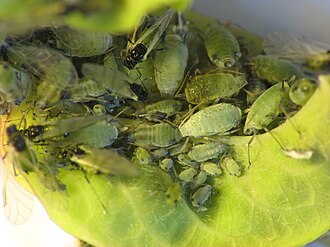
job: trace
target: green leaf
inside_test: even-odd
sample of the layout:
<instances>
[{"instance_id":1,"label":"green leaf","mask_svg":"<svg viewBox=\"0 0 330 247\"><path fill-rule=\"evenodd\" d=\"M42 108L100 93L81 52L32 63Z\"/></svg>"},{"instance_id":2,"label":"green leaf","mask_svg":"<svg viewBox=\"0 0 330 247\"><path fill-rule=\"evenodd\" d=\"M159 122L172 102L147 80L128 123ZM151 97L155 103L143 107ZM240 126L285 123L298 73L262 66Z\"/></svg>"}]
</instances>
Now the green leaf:
<instances>
[{"instance_id":1,"label":"green leaf","mask_svg":"<svg viewBox=\"0 0 330 247\"><path fill-rule=\"evenodd\" d=\"M0 18L8 23L8 31L19 30L23 30L23 28L33 27L35 25L48 23L52 21L64 22L78 28L89 29L95 31L108 31L114 33L122 33L131 31L145 13L158 10L167 7L172 7L179 10L183 10L187 8L191 0L105 0L96 1L90 0L80 1L79 5L71 7L63 1L57 0L0 0Z\"/></svg>"},{"instance_id":2,"label":"green leaf","mask_svg":"<svg viewBox=\"0 0 330 247\"><path fill-rule=\"evenodd\" d=\"M188 196L180 201L177 206L167 206L165 193L171 181L167 174L156 167L148 166L142 167L140 178L127 179L97 175L87 175L92 184L88 184L81 171L62 170L59 177L67 186L69 205L65 210L59 210L52 207L51 192L46 193L32 174L30 178L34 188L53 220L64 229L75 236L97 246L299 246L311 241L330 229L330 138L330 106L328 102L330 95L330 76L320 76L320 84L312 98L295 116L271 132L285 148L314 150L311 159L296 159L286 156L280 146L269 133L256 136L250 146L252 166L248 169L248 157L247 144L252 137L232 137L229 141L233 146L235 159L244 167L243 176L237 177L226 174L214 180L212 196L206 204L208 211L198 212L192 208ZM108 213L104 214L101 202L105 205Z\"/></svg>"}]
</instances>

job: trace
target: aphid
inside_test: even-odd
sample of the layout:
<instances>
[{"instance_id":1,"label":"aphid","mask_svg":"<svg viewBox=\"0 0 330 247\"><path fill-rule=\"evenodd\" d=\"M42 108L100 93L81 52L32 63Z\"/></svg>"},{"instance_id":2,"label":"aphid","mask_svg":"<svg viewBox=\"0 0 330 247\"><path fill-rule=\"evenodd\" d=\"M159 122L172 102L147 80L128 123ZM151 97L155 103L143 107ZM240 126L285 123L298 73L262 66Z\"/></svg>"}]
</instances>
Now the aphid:
<instances>
[{"instance_id":1,"label":"aphid","mask_svg":"<svg viewBox=\"0 0 330 247\"><path fill-rule=\"evenodd\" d=\"M193 137L209 136L217 134L223 135L230 130L236 127L240 123L241 119L241 110L237 107L233 105L226 103L220 103L207 107L200 111L192 115L179 129L183 137L186 136L195 136Z\"/></svg>"},{"instance_id":2,"label":"aphid","mask_svg":"<svg viewBox=\"0 0 330 247\"><path fill-rule=\"evenodd\" d=\"M106 110L105 106L101 104L95 104L93 107L93 111L96 115L100 116L105 115L107 111Z\"/></svg>"},{"instance_id":3,"label":"aphid","mask_svg":"<svg viewBox=\"0 0 330 247\"><path fill-rule=\"evenodd\" d=\"M106 88L93 80L88 79L86 78L82 78L84 79L79 79L78 83L73 88L69 90L70 94L70 99L74 102L81 102L90 101L90 96L95 97L101 96L107 92Z\"/></svg>"},{"instance_id":4,"label":"aphid","mask_svg":"<svg viewBox=\"0 0 330 247\"><path fill-rule=\"evenodd\" d=\"M284 149L284 154L289 157L295 159L311 159L312 156L314 152L312 151L314 150L306 149Z\"/></svg>"},{"instance_id":5,"label":"aphid","mask_svg":"<svg viewBox=\"0 0 330 247\"><path fill-rule=\"evenodd\" d=\"M207 173L204 171L200 171L193 179L190 184L189 186L191 190L194 190L204 184L207 180Z\"/></svg>"},{"instance_id":6,"label":"aphid","mask_svg":"<svg viewBox=\"0 0 330 247\"><path fill-rule=\"evenodd\" d=\"M165 148L158 148L160 149L155 149L155 150L151 152L152 156L153 159L155 160L159 160L168 156L169 154L169 150Z\"/></svg>"},{"instance_id":7,"label":"aphid","mask_svg":"<svg viewBox=\"0 0 330 247\"><path fill-rule=\"evenodd\" d=\"M151 164L152 160L152 157L150 153L145 149L141 147L137 147L135 150L135 156L139 162L139 163L143 165L147 165Z\"/></svg>"},{"instance_id":8,"label":"aphid","mask_svg":"<svg viewBox=\"0 0 330 247\"><path fill-rule=\"evenodd\" d=\"M5 96L5 102L20 104L25 97L26 95L28 86L30 81L30 77L27 73L21 72L12 68L7 62L2 63L4 64L0 64L0 92L2 92Z\"/></svg>"},{"instance_id":9,"label":"aphid","mask_svg":"<svg viewBox=\"0 0 330 247\"><path fill-rule=\"evenodd\" d=\"M200 75L195 76L190 79L185 89L186 98L189 103L196 104L203 102L214 100L220 98L228 98L234 95L239 93L240 89L244 87L247 83L247 82L244 76L235 76L231 74L219 72L217 73L211 73Z\"/></svg>"},{"instance_id":10,"label":"aphid","mask_svg":"<svg viewBox=\"0 0 330 247\"><path fill-rule=\"evenodd\" d=\"M158 119L164 119L172 116L181 110L182 106L182 102L172 99L166 99L154 103L148 104L142 109L141 110L141 114L138 115L142 116L146 116L149 120Z\"/></svg>"},{"instance_id":11,"label":"aphid","mask_svg":"<svg viewBox=\"0 0 330 247\"><path fill-rule=\"evenodd\" d=\"M61 90L73 87L78 81L78 76L76 71L70 59L66 57L59 52L55 50L43 47L39 47L31 45L27 46L18 44L11 45L5 44L2 48L2 52L5 59L7 61L14 67L18 69L22 69L27 71L38 77L41 81L45 81L49 85L51 85L59 90Z\"/></svg>"},{"instance_id":12,"label":"aphid","mask_svg":"<svg viewBox=\"0 0 330 247\"><path fill-rule=\"evenodd\" d=\"M198 208L205 204L205 203L210 197L212 193L212 186L207 184L205 185L197 190L197 191L192 194L191 199L192 204L194 207L198 207Z\"/></svg>"},{"instance_id":13,"label":"aphid","mask_svg":"<svg viewBox=\"0 0 330 247\"><path fill-rule=\"evenodd\" d=\"M39 126L43 126L45 128L43 132L39 135L34 138L35 141L40 141L42 140L61 136L67 133L70 133L76 131L93 124L97 122L108 118L108 116L87 116L85 117L74 117L65 119L61 119L51 120L46 122L40 123L38 125L40 129L43 128Z\"/></svg>"},{"instance_id":14,"label":"aphid","mask_svg":"<svg viewBox=\"0 0 330 247\"><path fill-rule=\"evenodd\" d=\"M139 175L139 170L131 161L124 157L120 155L116 152L110 149L99 149L86 146L79 146L79 149L85 153L83 154L75 154L69 159L74 162L80 166L85 170L92 173L99 172L106 175L110 174L118 176L126 176L130 177Z\"/></svg>"},{"instance_id":15,"label":"aphid","mask_svg":"<svg viewBox=\"0 0 330 247\"><path fill-rule=\"evenodd\" d=\"M60 50L65 54L69 56L88 57L95 56L103 54L111 47L112 43L112 37L109 33L105 32L101 32L86 30L80 30L64 25L57 26L53 24L52 30L56 37L55 43L55 47Z\"/></svg>"},{"instance_id":16,"label":"aphid","mask_svg":"<svg viewBox=\"0 0 330 247\"><path fill-rule=\"evenodd\" d=\"M221 164L228 173L229 175L233 175L238 177L240 176L242 172L242 168L232 157L228 156L225 159L220 162Z\"/></svg>"},{"instance_id":17,"label":"aphid","mask_svg":"<svg viewBox=\"0 0 330 247\"><path fill-rule=\"evenodd\" d=\"M33 185L29 181L29 172L35 172L39 181L44 187L48 191L40 198L42 202L44 198L46 200L51 200L54 206L55 207L60 210L65 210L68 205L68 200L66 196L66 187L56 176L56 170L51 167L47 163L37 159L37 154L31 145L17 129L16 125L12 125L6 128L6 132L8 139L8 143L12 149L9 149L8 157L14 166L25 179L28 184L34 189Z\"/></svg>"},{"instance_id":18,"label":"aphid","mask_svg":"<svg viewBox=\"0 0 330 247\"><path fill-rule=\"evenodd\" d=\"M180 154L187 153L191 148L193 144L190 141L189 143L189 138L185 138L187 139L183 142L181 142L170 147L169 150L171 156L175 156Z\"/></svg>"},{"instance_id":19,"label":"aphid","mask_svg":"<svg viewBox=\"0 0 330 247\"><path fill-rule=\"evenodd\" d=\"M216 163L207 161L206 162L202 162L200 168L201 170L206 172L208 174L212 176L217 176L221 175L222 171L221 169Z\"/></svg>"},{"instance_id":20,"label":"aphid","mask_svg":"<svg viewBox=\"0 0 330 247\"><path fill-rule=\"evenodd\" d=\"M316 83L314 80L307 78L301 78L303 79L296 80L292 85L290 88L289 93L290 100L294 103L298 105L304 105L309 99L313 94L316 89L317 84Z\"/></svg>"},{"instance_id":21,"label":"aphid","mask_svg":"<svg viewBox=\"0 0 330 247\"><path fill-rule=\"evenodd\" d=\"M127 68L132 69L139 63L145 60L150 53L156 46L161 38L174 14L173 10L169 9L160 17L149 27L144 30L141 34L138 39L134 39L128 42L126 50L126 56L123 63ZM135 37L135 34L132 36ZM148 36L153 35L150 37Z\"/></svg>"},{"instance_id":22,"label":"aphid","mask_svg":"<svg viewBox=\"0 0 330 247\"><path fill-rule=\"evenodd\" d=\"M284 83L279 83L274 85L268 89L261 95L260 95L252 105L247 116L244 127L244 134L249 135L257 132L265 128L279 115L282 110L288 103L288 98L289 86L287 82L282 82Z\"/></svg>"},{"instance_id":23,"label":"aphid","mask_svg":"<svg viewBox=\"0 0 330 247\"><path fill-rule=\"evenodd\" d=\"M103 121L99 121L88 126L79 129L71 133L67 132L68 136L59 139L59 142L56 142L57 144L62 146L65 145L73 145L82 144L97 148L100 148L109 146L117 139L118 135L118 131L116 127L112 124L104 120Z\"/></svg>"},{"instance_id":24,"label":"aphid","mask_svg":"<svg viewBox=\"0 0 330 247\"><path fill-rule=\"evenodd\" d=\"M154 125L146 124L142 124L138 126L135 130L129 137L130 141L132 141L135 145L150 149L158 147L167 147L179 142L182 137L179 130L175 127L167 123L160 123L158 124L152 124Z\"/></svg>"},{"instance_id":25,"label":"aphid","mask_svg":"<svg viewBox=\"0 0 330 247\"><path fill-rule=\"evenodd\" d=\"M166 158L162 160L160 160L159 165L161 168L162 169L166 171L167 171L173 168L173 163L174 163L172 159L170 158Z\"/></svg>"},{"instance_id":26,"label":"aphid","mask_svg":"<svg viewBox=\"0 0 330 247\"><path fill-rule=\"evenodd\" d=\"M180 153L182 154L177 155L177 159L178 163L179 163L184 166L186 167L199 168L199 164L198 162L191 159L188 155L189 154L184 153Z\"/></svg>"},{"instance_id":27,"label":"aphid","mask_svg":"<svg viewBox=\"0 0 330 247\"><path fill-rule=\"evenodd\" d=\"M174 205L178 203L180 201L182 193L182 190L180 184L177 182L173 182L168 188L166 192L166 203L170 205Z\"/></svg>"},{"instance_id":28,"label":"aphid","mask_svg":"<svg viewBox=\"0 0 330 247\"><path fill-rule=\"evenodd\" d=\"M263 47L266 54L279 56L279 57L290 60L296 63L305 64L310 68L318 70L325 65L329 64L330 56L329 52L330 48L329 44L322 43L293 33L283 32L272 32L265 37L263 43Z\"/></svg>"},{"instance_id":29,"label":"aphid","mask_svg":"<svg viewBox=\"0 0 330 247\"><path fill-rule=\"evenodd\" d=\"M197 172L196 169L195 169L191 167L189 168L188 168L182 171L181 172L179 175L179 179L185 182L186 183L188 183L192 181L194 176L198 173Z\"/></svg>"},{"instance_id":30,"label":"aphid","mask_svg":"<svg viewBox=\"0 0 330 247\"><path fill-rule=\"evenodd\" d=\"M93 80L103 87L111 91L120 97L129 98L137 101L138 99L137 95L131 90L131 86L134 82L126 75L118 70L114 70L108 69L101 65L89 63L84 63L81 70L84 75L89 79Z\"/></svg>"},{"instance_id":31,"label":"aphid","mask_svg":"<svg viewBox=\"0 0 330 247\"><path fill-rule=\"evenodd\" d=\"M175 34L166 35L164 42L162 45L164 48L155 54L155 80L158 88L162 97L173 97L176 92L180 86L184 77L185 69L187 65L188 59L188 48L186 43L179 35Z\"/></svg>"},{"instance_id":32,"label":"aphid","mask_svg":"<svg viewBox=\"0 0 330 247\"><path fill-rule=\"evenodd\" d=\"M61 97L61 91L57 89L54 85L52 85L45 81L42 81L37 87L36 101L35 105L39 108L43 110L44 109L51 104L53 104L59 101Z\"/></svg>"},{"instance_id":33,"label":"aphid","mask_svg":"<svg viewBox=\"0 0 330 247\"><path fill-rule=\"evenodd\" d=\"M212 63L221 68L228 68L233 66L241 56L240 47L238 42L233 34L225 28L219 25L210 25L205 32L203 36L206 50L209 57Z\"/></svg>"},{"instance_id":34,"label":"aphid","mask_svg":"<svg viewBox=\"0 0 330 247\"><path fill-rule=\"evenodd\" d=\"M294 76L296 79L301 78L305 75L301 69L301 68L287 60L281 59L275 56L269 55L259 55L251 59L252 67L252 72L259 78L266 80L272 84L276 84L281 82L285 80L288 80Z\"/></svg>"},{"instance_id":35,"label":"aphid","mask_svg":"<svg viewBox=\"0 0 330 247\"><path fill-rule=\"evenodd\" d=\"M206 143L204 144L200 144L193 146L189 152L188 153L189 158L195 161L201 162L212 159L216 158L224 154L227 150L227 146L223 144L219 143Z\"/></svg>"}]
</instances>

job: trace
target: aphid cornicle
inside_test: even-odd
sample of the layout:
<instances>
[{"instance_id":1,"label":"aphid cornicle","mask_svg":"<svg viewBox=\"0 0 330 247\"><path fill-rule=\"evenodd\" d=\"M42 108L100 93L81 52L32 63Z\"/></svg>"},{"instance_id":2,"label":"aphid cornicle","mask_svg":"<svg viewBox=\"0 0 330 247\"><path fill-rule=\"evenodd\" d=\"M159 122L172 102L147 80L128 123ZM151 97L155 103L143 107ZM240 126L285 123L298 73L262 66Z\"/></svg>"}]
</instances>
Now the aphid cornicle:
<instances>
[{"instance_id":1,"label":"aphid cornicle","mask_svg":"<svg viewBox=\"0 0 330 247\"><path fill-rule=\"evenodd\" d=\"M58 25L60 26L53 25L52 30L56 37L55 43L55 47L63 52L68 56L87 57L95 56L103 54L111 47L112 43L112 37L109 33L105 32L90 31L82 30L75 29L71 27L63 25Z\"/></svg>"},{"instance_id":2,"label":"aphid cornicle","mask_svg":"<svg viewBox=\"0 0 330 247\"><path fill-rule=\"evenodd\" d=\"M203 136L209 136L217 134L225 134L230 130L234 128L240 123L241 119L241 110L237 107L233 105L226 103L221 103L214 105L210 106L192 115L179 129L183 137L186 136L200 137Z\"/></svg>"},{"instance_id":3,"label":"aphid cornicle","mask_svg":"<svg viewBox=\"0 0 330 247\"><path fill-rule=\"evenodd\" d=\"M244 87L247 83L247 82L244 76L235 76L231 74L227 73L217 72L219 73L211 73L200 75L195 76L190 79L186 86L185 91L186 98L189 103L196 104L203 102L214 100L220 98L228 98L234 95L239 93L240 89Z\"/></svg>"},{"instance_id":4,"label":"aphid cornicle","mask_svg":"<svg viewBox=\"0 0 330 247\"><path fill-rule=\"evenodd\" d=\"M139 36L136 40L134 39L127 43L126 53L126 57L124 59L123 63L127 68L132 69L139 63L145 60L152 50L155 48L173 16L174 12L172 9L168 9L165 13L156 20L151 26L146 28ZM135 37L135 32L132 36Z\"/></svg>"},{"instance_id":5,"label":"aphid cornicle","mask_svg":"<svg viewBox=\"0 0 330 247\"><path fill-rule=\"evenodd\" d=\"M205 203L210 197L212 193L212 186L207 184L205 185L197 190L197 191L192 194L191 199L192 205L195 207L200 207L205 204Z\"/></svg>"},{"instance_id":6,"label":"aphid cornicle","mask_svg":"<svg viewBox=\"0 0 330 247\"><path fill-rule=\"evenodd\" d=\"M249 135L257 132L265 128L279 115L289 102L288 93L290 88L289 87L288 82L279 83L274 85L268 89L256 99L256 100L252 105L246 118L246 119L243 131L244 131L244 134Z\"/></svg>"},{"instance_id":7,"label":"aphid cornicle","mask_svg":"<svg viewBox=\"0 0 330 247\"><path fill-rule=\"evenodd\" d=\"M167 123L160 123L158 124L152 124L154 125L146 124L142 124L137 127L129 137L130 141L132 141L135 145L143 147L148 149L152 149L158 147L167 147L179 142L182 137L178 129Z\"/></svg>"},{"instance_id":8,"label":"aphid cornicle","mask_svg":"<svg viewBox=\"0 0 330 247\"><path fill-rule=\"evenodd\" d=\"M203 36L206 50L209 57L212 63L221 68L225 68L232 67L237 61L241 56L240 47L238 42L233 34L225 28L219 25L214 24L209 26L205 32L204 37Z\"/></svg>"},{"instance_id":9,"label":"aphid cornicle","mask_svg":"<svg viewBox=\"0 0 330 247\"><path fill-rule=\"evenodd\" d=\"M189 152L188 151L188 156L194 161L202 162L205 161L216 158L221 155L222 155L226 152L227 148L227 146L223 144L219 143L206 143L204 144L200 144L193 146Z\"/></svg>"},{"instance_id":10,"label":"aphid cornicle","mask_svg":"<svg viewBox=\"0 0 330 247\"><path fill-rule=\"evenodd\" d=\"M258 77L266 80L272 84L280 83L285 80L288 80L294 76L296 79L301 78L305 75L304 74L301 68L287 60L281 59L275 56L269 55L259 55L251 59L252 68L252 72Z\"/></svg>"}]
</instances>

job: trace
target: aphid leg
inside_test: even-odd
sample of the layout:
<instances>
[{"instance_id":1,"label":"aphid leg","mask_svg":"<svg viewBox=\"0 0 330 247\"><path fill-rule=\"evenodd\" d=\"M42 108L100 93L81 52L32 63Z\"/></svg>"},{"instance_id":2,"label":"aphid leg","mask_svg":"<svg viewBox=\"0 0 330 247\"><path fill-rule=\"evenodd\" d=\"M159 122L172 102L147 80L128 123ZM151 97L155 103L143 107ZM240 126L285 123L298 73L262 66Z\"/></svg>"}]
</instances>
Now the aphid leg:
<instances>
[{"instance_id":1,"label":"aphid leg","mask_svg":"<svg viewBox=\"0 0 330 247\"><path fill-rule=\"evenodd\" d=\"M301 133L297 127L293 122L292 120L291 122L291 119L289 115L283 106L280 106L281 111L283 112L286 117L286 118L294 129L296 130L299 135L299 137L300 139L302 135Z\"/></svg>"},{"instance_id":2,"label":"aphid leg","mask_svg":"<svg viewBox=\"0 0 330 247\"><path fill-rule=\"evenodd\" d=\"M271 131L266 128L264 128L265 132L269 133L277 143L278 143L282 150L286 150L285 149L278 139L277 139Z\"/></svg>"},{"instance_id":3,"label":"aphid leg","mask_svg":"<svg viewBox=\"0 0 330 247\"><path fill-rule=\"evenodd\" d=\"M255 133L251 138L247 144L248 152L248 162L249 166L248 164L248 170L252 164L251 159L250 150L250 146L255 137Z\"/></svg>"},{"instance_id":4,"label":"aphid leg","mask_svg":"<svg viewBox=\"0 0 330 247\"><path fill-rule=\"evenodd\" d=\"M90 186L93 191L93 192L96 196L100 204L103 209L103 213L106 214L108 214L108 212L106 208L98 194L96 190L95 190L87 176L87 175L84 171L84 177L87 182Z\"/></svg>"}]
</instances>

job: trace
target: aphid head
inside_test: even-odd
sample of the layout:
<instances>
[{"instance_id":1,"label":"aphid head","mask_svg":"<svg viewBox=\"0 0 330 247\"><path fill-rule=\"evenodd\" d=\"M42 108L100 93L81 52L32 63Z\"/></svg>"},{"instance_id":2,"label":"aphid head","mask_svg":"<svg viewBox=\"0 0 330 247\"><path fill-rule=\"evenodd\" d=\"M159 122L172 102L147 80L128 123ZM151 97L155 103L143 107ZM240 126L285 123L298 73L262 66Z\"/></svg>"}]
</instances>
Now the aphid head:
<instances>
[{"instance_id":1,"label":"aphid head","mask_svg":"<svg viewBox=\"0 0 330 247\"><path fill-rule=\"evenodd\" d=\"M134 48L129 50L127 55L123 63L127 68L132 69L134 68L137 63L141 62L145 55L147 51L147 49L143 44L139 43Z\"/></svg>"},{"instance_id":2,"label":"aphid head","mask_svg":"<svg viewBox=\"0 0 330 247\"><path fill-rule=\"evenodd\" d=\"M38 125L34 125L36 126L29 126L27 130L28 137L31 141L32 140L36 137L40 135L44 132L44 126Z\"/></svg>"}]
</instances>

